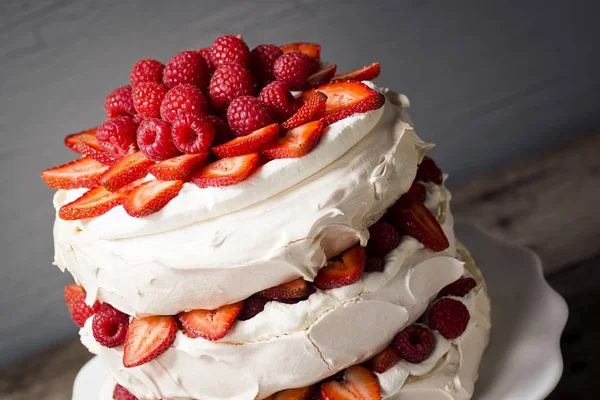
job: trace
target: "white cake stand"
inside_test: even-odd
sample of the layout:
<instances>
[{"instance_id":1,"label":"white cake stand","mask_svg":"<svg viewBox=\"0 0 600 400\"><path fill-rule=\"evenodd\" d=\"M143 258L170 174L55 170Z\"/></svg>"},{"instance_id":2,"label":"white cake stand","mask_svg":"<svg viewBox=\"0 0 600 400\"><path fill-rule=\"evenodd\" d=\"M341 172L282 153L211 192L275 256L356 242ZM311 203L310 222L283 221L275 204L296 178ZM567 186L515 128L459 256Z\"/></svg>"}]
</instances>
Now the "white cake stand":
<instances>
[{"instance_id":1,"label":"white cake stand","mask_svg":"<svg viewBox=\"0 0 600 400\"><path fill-rule=\"evenodd\" d=\"M531 400L542 400L551 392L558 382L563 369L559 340L567 319L568 311L565 301L548 285L543 276L540 260L534 253L521 247L498 241L469 224L457 223L456 228L457 236L473 255L486 280L492 303L492 319L491 342L484 355L474 400L504 400L508 399ZM75 380L73 400L96 400L101 390L108 391L103 386L107 376L99 359L95 357L82 368Z\"/></svg>"}]
</instances>

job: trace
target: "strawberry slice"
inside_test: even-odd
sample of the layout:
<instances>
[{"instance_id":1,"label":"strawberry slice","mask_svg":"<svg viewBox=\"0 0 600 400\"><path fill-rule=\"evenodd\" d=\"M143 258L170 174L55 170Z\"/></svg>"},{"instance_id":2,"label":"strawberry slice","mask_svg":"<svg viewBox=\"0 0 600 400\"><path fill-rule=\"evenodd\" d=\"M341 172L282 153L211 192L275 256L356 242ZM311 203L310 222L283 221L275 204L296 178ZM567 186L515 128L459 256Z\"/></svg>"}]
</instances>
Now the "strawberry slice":
<instances>
[{"instance_id":1,"label":"strawberry slice","mask_svg":"<svg viewBox=\"0 0 600 400\"><path fill-rule=\"evenodd\" d=\"M220 145L212 147L212 151L217 157L222 158L232 157L258 152L274 139L279 134L279 125L277 122L254 131L248 135L239 137Z\"/></svg>"},{"instance_id":2,"label":"strawberry slice","mask_svg":"<svg viewBox=\"0 0 600 400\"><path fill-rule=\"evenodd\" d=\"M311 59L312 65L311 71L315 71L318 69L320 61L320 54L321 46L317 44L304 42L296 42L282 45L280 48L284 54L293 51L299 51L304 53Z\"/></svg>"},{"instance_id":3,"label":"strawberry slice","mask_svg":"<svg viewBox=\"0 0 600 400\"><path fill-rule=\"evenodd\" d=\"M262 291L258 293L261 296L266 298L275 300L282 299L295 299L304 297L310 294L310 288L307 282L303 278L299 278L289 282L285 283Z\"/></svg>"},{"instance_id":4,"label":"strawberry slice","mask_svg":"<svg viewBox=\"0 0 600 400\"><path fill-rule=\"evenodd\" d=\"M346 371L345 377L343 382L332 381L326 382L321 386L321 399L326 400L377 400L381 399L381 393L378 380L367 368L359 365L349 367Z\"/></svg>"},{"instance_id":5,"label":"strawberry slice","mask_svg":"<svg viewBox=\"0 0 600 400\"><path fill-rule=\"evenodd\" d=\"M311 399L314 390L314 386L310 386L308 387L300 388L284 390L276 393L266 398L265 400L307 400Z\"/></svg>"},{"instance_id":6,"label":"strawberry slice","mask_svg":"<svg viewBox=\"0 0 600 400\"><path fill-rule=\"evenodd\" d=\"M271 145L261 152L269 160L275 159L288 158L299 158L309 153L320 141L324 127L324 124L320 119L300 126L289 131L283 138L279 138Z\"/></svg>"},{"instance_id":7,"label":"strawberry slice","mask_svg":"<svg viewBox=\"0 0 600 400\"><path fill-rule=\"evenodd\" d=\"M212 341L217 341L221 339L227 334L243 307L243 301L229 305L225 305L215 310L197 310L181 313L178 318L180 323L187 329L190 334Z\"/></svg>"},{"instance_id":8,"label":"strawberry slice","mask_svg":"<svg viewBox=\"0 0 600 400\"><path fill-rule=\"evenodd\" d=\"M84 157L62 165L41 172L41 177L51 188L58 189L93 188L98 185L101 177L109 167L89 157Z\"/></svg>"},{"instance_id":9,"label":"strawberry slice","mask_svg":"<svg viewBox=\"0 0 600 400\"><path fill-rule=\"evenodd\" d=\"M151 166L147 171L161 181L180 180L185 181L195 170L204 164L209 154L207 151L202 153L194 154L185 154L165 160Z\"/></svg>"},{"instance_id":10,"label":"strawberry slice","mask_svg":"<svg viewBox=\"0 0 600 400\"><path fill-rule=\"evenodd\" d=\"M183 181L179 180L174 180L170 181L151 181L145 182L135 188L125 196L123 204L125 210L131 217L141 218L156 213L166 206L170 201L178 195L183 186Z\"/></svg>"},{"instance_id":11,"label":"strawberry slice","mask_svg":"<svg viewBox=\"0 0 600 400\"><path fill-rule=\"evenodd\" d=\"M72 202L62 206L59 210L59 217L64 220L76 220L92 218L99 216L106 213L111 209L122 204L127 193L137 185L137 181L126 186L115 192L111 192L102 186L99 186L90 190L77 199Z\"/></svg>"},{"instance_id":12,"label":"strawberry slice","mask_svg":"<svg viewBox=\"0 0 600 400\"><path fill-rule=\"evenodd\" d=\"M132 318L130 322L125 341L123 357L123 364L126 368L130 368L144 364L156 358L169 348L175 339L177 328L177 323L174 317L170 316L153 316L139 319Z\"/></svg>"},{"instance_id":13,"label":"strawberry slice","mask_svg":"<svg viewBox=\"0 0 600 400\"><path fill-rule=\"evenodd\" d=\"M94 159L105 165L110 165L114 164L117 160L117 158L111 154L105 151L99 144L94 134L84 133L79 135L79 139L75 146L76 150L75 151L81 154L85 155Z\"/></svg>"},{"instance_id":14,"label":"strawberry slice","mask_svg":"<svg viewBox=\"0 0 600 400\"><path fill-rule=\"evenodd\" d=\"M258 165L259 159L258 153L252 153L245 155L222 159L207 165L192 175L191 179L195 184L201 188L212 187L221 187L233 185L243 181L249 177L254 172Z\"/></svg>"},{"instance_id":15,"label":"strawberry slice","mask_svg":"<svg viewBox=\"0 0 600 400\"><path fill-rule=\"evenodd\" d=\"M332 78L332 81L346 80L363 81L368 81L372 80L376 78L380 75L381 69L379 61L369 65L353 71L343 74L337 75Z\"/></svg>"},{"instance_id":16,"label":"strawberry slice","mask_svg":"<svg viewBox=\"0 0 600 400\"><path fill-rule=\"evenodd\" d=\"M149 167L155 163L147 158L139 151L124 157L111 166L101 178L100 182L104 187L110 191L115 191L124 186L132 182L145 176L148 172Z\"/></svg>"},{"instance_id":17,"label":"strawberry slice","mask_svg":"<svg viewBox=\"0 0 600 400\"><path fill-rule=\"evenodd\" d=\"M322 290L327 290L349 285L355 283L362 277L366 260L366 255L365 248L358 244L342 253L341 260L335 260L328 263L328 265L322 268L317 275L313 283L318 288Z\"/></svg>"},{"instance_id":18,"label":"strawberry slice","mask_svg":"<svg viewBox=\"0 0 600 400\"><path fill-rule=\"evenodd\" d=\"M93 128L76 133L71 134L65 137L64 143L68 148L77 153L82 154L77 148L77 144L78 144L81 138L86 137L86 138L91 137L95 137L96 129L98 128Z\"/></svg>"},{"instance_id":19,"label":"strawberry slice","mask_svg":"<svg viewBox=\"0 0 600 400\"><path fill-rule=\"evenodd\" d=\"M333 78L337 70L337 65L334 64L327 67L308 76L306 81L309 87L314 88L319 86L330 82Z\"/></svg>"},{"instance_id":20,"label":"strawberry slice","mask_svg":"<svg viewBox=\"0 0 600 400\"><path fill-rule=\"evenodd\" d=\"M389 346L372 358L368 363L369 368L374 372L380 373L384 373L395 365L399 362L401 358L397 351L393 347Z\"/></svg>"},{"instance_id":21,"label":"strawberry slice","mask_svg":"<svg viewBox=\"0 0 600 400\"><path fill-rule=\"evenodd\" d=\"M324 111L319 113L314 117L321 118L325 122L326 126L345 118L358 113L362 113L382 107L385 102L385 96L382 94L370 88L362 82L352 81L338 81L319 86L316 90L323 92L328 97ZM314 89L303 93L303 99L307 100L315 91Z\"/></svg>"},{"instance_id":22,"label":"strawberry slice","mask_svg":"<svg viewBox=\"0 0 600 400\"><path fill-rule=\"evenodd\" d=\"M315 114L324 110L327 101L327 97L323 92L315 91L306 101L294 115L280 125L283 130L290 130L305 124L311 120Z\"/></svg>"},{"instance_id":23,"label":"strawberry slice","mask_svg":"<svg viewBox=\"0 0 600 400\"><path fill-rule=\"evenodd\" d=\"M64 287L64 297L70 314L73 320L79 327L83 327L87 319L98 311L100 307L100 303L96 301L92 307L88 306L85 302L86 294L85 290L80 286L74 283Z\"/></svg>"},{"instance_id":24,"label":"strawberry slice","mask_svg":"<svg viewBox=\"0 0 600 400\"><path fill-rule=\"evenodd\" d=\"M393 208L391 213L392 219L397 228L402 230L419 241L427 247L436 252L442 251L449 247L449 242L439 223L433 214L421 203L416 200L410 203L399 207Z\"/></svg>"}]
</instances>

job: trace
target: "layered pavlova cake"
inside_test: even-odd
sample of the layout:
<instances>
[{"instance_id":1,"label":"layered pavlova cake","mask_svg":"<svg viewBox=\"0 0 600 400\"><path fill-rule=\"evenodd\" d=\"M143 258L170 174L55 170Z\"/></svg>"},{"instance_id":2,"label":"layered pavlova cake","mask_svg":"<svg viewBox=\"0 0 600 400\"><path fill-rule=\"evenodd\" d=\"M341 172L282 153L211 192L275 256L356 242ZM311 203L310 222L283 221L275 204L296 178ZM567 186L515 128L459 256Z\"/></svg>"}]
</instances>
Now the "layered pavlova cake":
<instances>
[{"instance_id":1,"label":"layered pavlova cake","mask_svg":"<svg viewBox=\"0 0 600 400\"><path fill-rule=\"evenodd\" d=\"M62 270L68 270L77 282L65 288L65 298L84 345L101 358L110 377L98 398L102 400L159 399L303 400L314 399L471 399L490 328L490 306L484 282L470 255L456 240L443 171L425 154L432 146L419 138L407 113L408 98L372 83L381 70L378 63L340 75L333 64L322 64L318 44L259 45L251 51L240 36L221 36L208 48L180 52L165 64L151 59L140 60L131 68L130 85L119 87L105 98L106 121L94 129L67 136L64 143L81 156L74 161L42 172L42 177L56 192L55 263Z\"/></svg>"}]
</instances>

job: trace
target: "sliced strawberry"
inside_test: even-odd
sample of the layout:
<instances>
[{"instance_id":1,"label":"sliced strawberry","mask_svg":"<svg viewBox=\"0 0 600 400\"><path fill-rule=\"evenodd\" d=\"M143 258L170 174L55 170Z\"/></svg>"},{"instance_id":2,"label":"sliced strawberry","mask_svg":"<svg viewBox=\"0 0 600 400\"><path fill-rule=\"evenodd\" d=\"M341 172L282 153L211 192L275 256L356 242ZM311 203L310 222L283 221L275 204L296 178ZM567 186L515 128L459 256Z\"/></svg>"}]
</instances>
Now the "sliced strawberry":
<instances>
[{"instance_id":1,"label":"sliced strawberry","mask_svg":"<svg viewBox=\"0 0 600 400\"><path fill-rule=\"evenodd\" d=\"M337 70L337 65L334 64L327 67L308 76L306 80L309 87L314 88L319 86L330 82L334 76Z\"/></svg>"},{"instance_id":2,"label":"sliced strawberry","mask_svg":"<svg viewBox=\"0 0 600 400\"><path fill-rule=\"evenodd\" d=\"M96 129L98 128L93 128L76 133L71 134L65 137L64 143L68 148L77 153L82 154L77 148L77 145L80 139L84 137L95 137Z\"/></svg>"},{"instance_id":3,"label":"sliced strawberry","mask_svg":"<svg viewBox=\"0 0 600 400\"><path fill-rule=\"evenodd\" d=\"M226 305L221 307L216 310L197 310L181 313L179 316L179 321L190 333L211 341L217 341L223 338L230 329L243 307L243 302L239 302L230 305Z\"/></svg>"},{"instance_id":4,"label":"sliced strawberry","mask_svg":"<svg viewBox=\"0 0 600 400\"><path fill-rule=\"evenodd\" d=\"M220 145L212 147L212 151L217 157L222 158L232 157L258 152L274 139L279 134L279 125L277 122L254 131L248 135L239 137Z\"/></svg>"},{"instance_id":5,"label":"sliced strawberry","mask_svg":"<svg viewBox=\"0 0 600 400\"><path fill-rule=\"evenodd\" d=\"M84 157L63 165L48 169L41 172L41 177L51 188L58 189L93 188L98 185L102 176L109 167L89 157Z\"/></svg>"},{"instance_id":6,"label":"sliced strawberry","mask_svg":"<svg viewBox=\"0 0 600 400\"><path fill-rule=\"evenodd\" d=\"M79 135L79 139L75 146L78 153L85 155L94 159L106 165L110 165L114 164L117 160L117 158L103 149L98 142L95 135L86 133Z\"/></svg>"},{"instance_id":7,"label":"sliced strawberry","mask_svg":"<svg viewBox=\"0 0 600 400\"><path fill-rule=\"evenodd\" d=\"M449 242L439 223L433 214L421 203L414 201L400 207L395 207L391 209L392 222L396 225L397 229L402 230L422 243L427 247L436 252L442 251L449 247Z\"/></svg>"},{"instance_id":8,"label":"sliced strawberry","mask_svg":"<svg viewBox=\"0 0 600 400\"><path fill-rule=\"evenodd\" d=\"M301 298L306 296L310 294L310 288L307 282L303 278L299 278L289 282L258 292L260 296L275 300L282 299L292 299Z\"/></svg>"},{"instance_id":9,"label":"sliced strawberry","mask_svg":"<svg viewBox=\"0 0 600 400\"><path fill-rule=\"evenodd\" d=\"M321 290L326 290L349 285L355 283L362 277L366 260L366 255L365 248L358 244L342 253L341 260L336 260L329 262L327 266L323 267L316 276L314 281L314 285Z\"/></svg>"},{"instance_id":10,"label":"sliced strawberry","mask_svg":"<svg viewBox=\"0 0 600 400\"><path fill-rule=\"evenodd\" d=\"M270 396L266 400L307 400L311 399L314 391L314 386L310 386L308 387L300 388L284 390L276 393Z\"/></svg>"},{"instance_id":11,"label":"sliced strawberry","mask_svg":"<svg viewBox=\"0 0 600 400\"><path fill-rule=\"evenodd\" d=\"M323 92L328 97L324 111L317 114L315 117L323 119L326 125L329 125L340 120L358 113L362 113L382 107L385 102L385 97L380 93L370 88L362 82L352 81L338 81L319 86L316 90ZM315 91L314 89L303 93L303 99L307 100Z\"/></svg>"},{"instance_id":12,"label":"sliced strawberry","mask_svg":"<svg viewBox=\"0 0 600 400\"><path fill-rule=\"evenodd\" d=\"M137 181L126 186L115 192L110 192L102 185L90 190L77 199L72 202L62 206L59 210L59 217L64 220L76 220L92 218L99 216L106 213L111 209L122 204L127 193L137 185Z\"/></svg>"},{"instance_id":13,"label":"sliced strawberry","mask_svg":"<svg viewBox=\"0 0 600 400\"><path fill-rule=\"evenodd\" d=\"M243 181L249 177L254 172L258 165L259 159L258 153L250 153L250 154L234 157L221 159L204 167L192 175L191 180L201 188L212 187L220 187L233 185Z\"/></svg>"},{"instance_id":14,"label":"sliced strawberry","mask_svg":"<svg viewBox=\"0 0 600 400\"><path fill-rule=\"evenodd\" d=\"M324 400L377 400L381 399L381 393L378 380L367 368L359 365L349 367L346 371L344 382L331 381L324 383L321 387L321 398Z\"/></svg>"},{"instance_id":15,"label":"sliced strawberry","mask_svg":"<svg viewBox=\"0 0 600 400\"><path fill-rule=\"evenodd\" d=\"M290 130L305 124L311 120L315 114L324 110L327 100L327 96L321 92L315 91L306 101L294 115L280 125L283 130Z\"/></svg>"},{"instance_id":16,"label":"sliced strawberry","mask_svg":"<svg viewBox=\"0 0 600 400\"><path fill-rule=\"evenodd\" d=\"M174 180L170 181L151 181L145 182L138 186L128 193L124 200L123 205L126 212L132 217L141 218L155 213L159 211L164 207L174 198L178 195L183 185L183 181L179 180Z\"/></svg>"},{"instance_id":17,"label":"sliced strawberry","mask_svg":"<svg viewBox=\"0 0 600 400\"><path fill-rule=\"evenodd\" d=\"M177 330L177 323L174 317L170 316L152 316L140 319L132 318L130 322L125 341L123 357L123 364L126 368L130 368L144 364L156 358L169 348L173 342L175 338Z\"/></svg>"},{"instance_id":18,"label":"sliced strawberry","mask_svg":"<svg viewBox=\"0 0 600 400\"><path fill-rule=\"evenodd\" d=\"M381 69L379 61L369 65L353 71L347 73L334 76L332 80L334 81L345 80L364 81L368 81L372 80L376 78L380 75Z\"/></svg>"},{"instance_id":19,"label":"sliced strawberry","mask_svg":"<svg viewBox=\"0 0 600 400\"><path fill-rule=\"evenodd\" d=\"M311 71L315 71L318 69L320 61L320 54L321 46L313 43L299 42L285 44L279 47L285 53L295 51L299 51L305 53L311 60L312 66Z\"/></svg>"},{"instance_id":20,"label":"sliced strawberry","mask_svg":"<svg viewBox=\"0 0 600 400\"><path fill-rule=\"evenodd\" d=\"M317 120L298 127L291 130L282 138L277 139L274 143L261 152L267 159L295 158L299 158L309 153L320 141L324 127L324 123L320 120Z\"/></svg>"},{"instance_id":21,"label":"sliced strawberry","mask_svg":"<svg viewBox=\"0 0 600 400\"><path fill-rule=\"evenodd\" d=\"M107 189L111 191L115 191L124 186L132 182L145 176L148 172L149 167L155 163L143 155L141 151L139 151L122 158L108 169L104 175L100 179L101 184Z\"/></svg>"},{"instance_id":22,"label":"sliced strawberry","mask_svg":"<svg viewBox=\"0 0 600 400\"><path fill-rule=\"evenodd\" d=\"M83 327L87 319L98 311L100 307L100 303L96 301L92 307L88 306L85 302L86 294L85 290L80 286L74 283L64 287L64 297L70 314L73 320L79 327Z\"/></svg>"},{"instance_id":23,"label":"sliced strawberry","mask_svg":"<svg viewBox=\"0 0 600 400\"><path fill-rule=\"evenodd\" d=\"M397 351L393 347L389 346L382 351L371 359L368 363L369 368L374 372L380 373L384 373L395 365L399 362L401 358Z\"/></svg>"},{"instance_id":24,"label":"sliced strawberry","mask_svg":"<svg viewBox=\"0 0 600 400\"><path fill-rule=\"evenodd\" d=\"M147 171L158 179L162 181L177 180L181 180L185 181L193 172L204 164L209 154L207 151L202 153L194 154L185 154L165 160L151 166Z\"/></svg>"}]
</instances>

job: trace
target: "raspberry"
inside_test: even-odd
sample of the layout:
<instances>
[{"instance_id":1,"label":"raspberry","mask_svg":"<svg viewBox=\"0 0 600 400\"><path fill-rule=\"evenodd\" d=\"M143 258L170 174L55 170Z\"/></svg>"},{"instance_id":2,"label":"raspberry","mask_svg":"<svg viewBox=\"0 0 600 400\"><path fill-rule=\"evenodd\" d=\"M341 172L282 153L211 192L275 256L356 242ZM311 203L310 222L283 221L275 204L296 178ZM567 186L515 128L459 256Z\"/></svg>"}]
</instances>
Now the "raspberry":
<instances>
[{"instance_id":1,"label":"raspberry","mask_svg":"<svg viewBox=\"0 0 600 400\"><path fill-rule=\"evenodd\" d=\"M206 116L196 116L191 115L179 118L174 121L172 128L172 139L177 149L184 153L189 154L201 153L207 150L211 144L214 138L214 127L211 121Z\"/></svg>"},{"instance_id":2,"label":"raspberry","mask_svg":"<svg viewBox=\"0 0 600 400\"><path fill-rule=\"evenodd\" d=\"M207 66L207 70L209 74L210 75L211 75L215 72L216 68L216 67L212 61L212 59L210 53L210 47L206 47L208 48L204 48L197 50L203 57Z\"/></svg>"},{"instance_id":3,"label":"raspberry","mask_svg":"<svg viewBox=\"0 0 600 400\"><path fill-rule=\"evenodd\" d=\"M242 96L234 99L228 108L227 113L227 120L230 127L234 134L238 136L244 136L249 134L256 130L272 123L272 119L266 107L257 99L251 96Z\"/></svg>"},{"instance_id":4,"label":"raspberry","mask_svg":"<svg viewBox=\"0 0 600 400\"><path fill-rule=\"evenodd\" d=\"M125 314L114 308L107 303L103 303L101 309L94 315L92 323L92 330L95 340L104 347L111 348L124 344L129 324L129 317Z\"/></svg>"},{"instance_id":5,"label":"raspberry","mask_svg":"<svg viewBox=\"0 0 600 400\"><path fill-rule=\"evenodd\" d=\"M455 299L445 297L434 303L429 312L428 319L428 324L430 328L438 330L441 335L448 339L454 339L460 336L465 331L470 319L470 313L463 303Z\"/></svg>"},{"instance_id":6,"label":"raspberry","mask_svg":"<svg viewBox=\"0 0 600 400\"><path fill-rule=\"evenodd\" d=\"M171 126L168 122L155 118L150 118L143 121L139 126L137 132L137 142L140 149L145 156L150 159L156 161L162 161L179 155L180 153L173 143L171 135Z\"/></svg>"},{"instance_id":7,"label":"raspberry","mask_svg":"<svg viewBox=\"0 0 600 400\"><path fill-rule=\"evenodd\" d=\"M242 310L238 316L238 320L244 321L248 320L252 318L258 314L263 311L265 306L270 300L257 295L253 295L244 301L244 305Z\"/></svg>"},{"instance_id":8,"label":"raspberry","mask_svg":"<svg viewBox=\"0 0 600 400\"><path fill-rule=\"evenodd\" d=\"M107 118L111 119L116 117L133 115L136 113L132 99L132 87L129 85L125 85L114 90L105 98L104 107Z\"/></svg>"},{"instance_id":9,"label":"raspberry","mask_svg":"<svg viewBox=\"0 0 600 400\"><path fill-rule=\"evenodd\" d=\"M368 257L365 264L364 271L367 272L382 272L384 269L384 263L382 258L378 257L373 258L369 257Z\"/></svg>"},{"instance_id":10,"label":"raspberry","mask_svg":"<svg viewBox=\"0 0 600 400\"><path fill-rule=\"evenodd\" d=\"M64 292L65 300L70 314L73 320L79 327L83 327L88 318L98 311L100 308L100 304L97 300L91 307L85 303L86 293L83 288L75 284L72 284L65 287Z\"/></svg>"},{"instance_id":11,"label":"raspberry","mask_svg":"<svg viewBox=\"0 0 600 400\"><path fill-rule=\"evenodd\" d=\"M121 385L117 384L113 392L113 400L138 400L138 398L136 397Z\"/></svg>"},{"instance_id":12,"label":"raspberry","mask_svg":"<svg viewBox=\"0 0 600 400\"><path fill-rule=\"evenodd\" d=\"M407 327L396 335L392 343L392 347L396 350L403 359L410 363L420 363L428 358L432 353L434 345L434 338L430 329L423 325L418 324L414 324Z\"/></svg>"},{"instance_id":13,"label":"raspberry","mask_svg":"<svg viewBox=\"0 0 600 400\"><path fill-rule=\"evenodd\" d=\"M101 147L110 153L120 158L132 153L137 150L136 138L137 124L131 117L124 116L112 119L106 121L99 126L96 131L96 138Z\"/></svg>"},{"instance_id":14,"label":"raspberry","mask_svg":"<svg viewBox=\"0 0 600 400\"><path fill-rule=\"evenodd\" d=\"M463 297L467 295L477 285L475 279L471 277L461 278L454 282L442 288L438 294L437 298L448 296Z\"/></svg>"},{"instance_id":15,"label":"raspberry","mask_svg":"<svg viewBox=\"0 0 600 400\"><path fill-rule=\"evenodd\" d=\"M210 49L210 53L212 61L217 68L229 64L238 64L247 67L250 61L250 52L248 47L244 42L244 41L233 35L225 35L216 39Z\"/></svg>"},{"instance_id":16,"label":"raspberry","mask_svg":"<svg viewBox=\"0 0 600 400\"><path fill-rule=\"evenodd\" d=\"M215 137L212 144L217 145L222 144L234 139L235 137L231 131L231 130L225 121L221 118L217 116L213 115L208 115L207 118L211 120L213 124L215 131Z\"/></svg>"},{"instance_id":17,"label":"raspberry","mask_svg":"<svg viewBox=\"0 0 600 400\"><path fill-rule=\"evenodd\" d=\"M136 62L132 68L130 75L130 81L133 86L137 85L144 82L155 82L162 83L164 64L156 60L152 59L144 59Z\"/></svg>"},{"instance_id":18,"label":"raspberry","mask_svg":"<svg viewBox=\"0 0 600 400\"><path fill-rule=\"evenodd\" d=\"M443 172L437 165L433 159L427 156L424 156L422 161L418 168L416 176L415 181L433 182L439 185L443 184Z\"/></svg>"},{"instance_id":19,"label":"raspberry","mask_svg":"<svg viewBox=\"0 0 600 400\"><path fill-rule=\"evenodd\" d=\"M144 82L135 86L132 93L133 103L136 110L143 118L158 118L160 114L160 108L168 89L160 83L154 82Z\"/></svg>"},{"instance_id":20,"label":"raspberry","mask_svg":"<svg viewBox=\"0 0 600 400\"><path fill-rule=\"evenodd\" d=\"M254 81L249 71L241 65L231 64L217 68L210 81L209 89L209 93L212 104L216 107L220 108L228 106L231 101L237 97L241 96L252 95L254 91Z\"/></svg>"},{"instance_id":21,"label":"raspberry","mask_svg":"<svg viewBox=\"0 0 600 400\"><path fill-rule=\"evenodd\" d=\"M258 97L258 98L277 121L282 122L288 119L297 112L301 105L301 100L296 100L290 91L284 83L276 81L274 81L263 88Z\"/></svg>"},{"instance_id":22,"label":"raspberry","mask_svg":"<svg viewBox=\"0 0 600 400\"><path fill-rule=\"evenodd\" d=\"M180 84L192 84L202 89L206 88L209 80L208 68L202 55L195 51L185 51L177 54L166 63L163 73L163 84L169 88L172 88Z\"/></svg>"},{"instance_id":23,"label":"raspberry","mask_svg":"<svg viewBox=\"0 0 600 400\"><path fill-rule=\"evenodd\" d=\"M207 112L207 104L205 98L200 89L195 86L188 84L182 84L168 91L160 107L160 114L163 119L169 122L171 122L180 117L205 115Z\"/></svg>"},{"instance_id":24,"label":"raspberry","mask_svg":"<svg viewBox=\"0 0 600 400\"><path fill-rule=\"evenodd\" d=\"M274 62L283 54L282 50L277 46L269 44L260 44L250 52L250 70L259 85L263 86L274 80L273 73Z\"/></svg>"},{"instance_id":25,"label":"raspberry","mask_svg":"<svg viewBox=\"0 0 600 400\"><path fill-rule=\"evenodd\" d=\"M369 257L384 257L393 250L400 244L401 237L397 230L390 224L385 222L377 222L369 228L370 238L367 245L366 250Z\"/></svg>"},{"instance_id":26,"label":"raspberry","mask_svg":"<svg viewBox=\"0 0 600 400\"><path fill-rule=\"evenodd\" d=\"M296 51L282 54L275 62L273 72L275 79L287 85L290 90L301 90L305 87L305 82L311 67L311 62L309 57L304 53Z\"/></svg>"}]
</instances>

